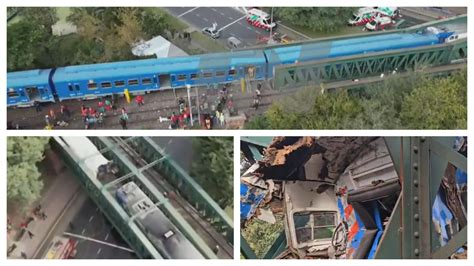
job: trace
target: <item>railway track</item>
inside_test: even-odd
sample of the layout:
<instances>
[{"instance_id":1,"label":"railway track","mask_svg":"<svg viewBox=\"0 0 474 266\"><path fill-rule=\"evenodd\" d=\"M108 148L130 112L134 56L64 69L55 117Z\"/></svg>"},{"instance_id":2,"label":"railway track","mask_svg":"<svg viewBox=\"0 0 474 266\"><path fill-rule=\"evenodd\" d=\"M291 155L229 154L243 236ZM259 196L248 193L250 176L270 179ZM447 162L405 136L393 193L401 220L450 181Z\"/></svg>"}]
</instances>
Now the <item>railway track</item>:
<instances>
[{"instance_id":1,"label":"railway track","mask_svg":"<svg viewBox=\"0 0 474 266\"><path fill-rule=\"evenodd\" d=\"M151 168L148 168L142 172L155 186L160 192L166 195L172 205L194 229L208 245L212 249L218 246L218 252L217 254L219 258L229 259L233 258L233 246L228 243L223 236L212 227L208 221L202 218L197 210L192 205L179 195L171 185L167 183L160 173ZM111 140L115 142L117 146L121 148L132 162L139 168L143 167L149 163L122 137L110 137Z\"/></svg>"}]
</instances>

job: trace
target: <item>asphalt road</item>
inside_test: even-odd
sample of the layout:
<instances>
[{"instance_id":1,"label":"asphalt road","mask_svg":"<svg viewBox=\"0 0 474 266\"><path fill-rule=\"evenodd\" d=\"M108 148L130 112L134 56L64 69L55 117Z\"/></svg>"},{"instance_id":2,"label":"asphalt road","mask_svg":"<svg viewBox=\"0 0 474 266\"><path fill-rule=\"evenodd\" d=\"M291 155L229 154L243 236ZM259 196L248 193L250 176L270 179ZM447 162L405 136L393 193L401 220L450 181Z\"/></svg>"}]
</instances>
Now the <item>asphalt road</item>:
<instances>
[{"instance_id":1,"label":"asphalt road","mask_svg":"<svg viewBox=\"0 0 474 266\"><path fill-rule=\"evenodd\" d=\"M262 29L251 26L246 22L244 13L241 12L232 7L167 7L167 10L174 15L185 21L199 30L205 27L211 27L214 22L218 23L218 28L224 28L219 39L221 41L225 43L227 39L232 36L237 38L242 41L245 46L251 46L256 44L259 36L269 36L268 32Z\"/></svg>"},{"instance_id":2,"label":"asphalt road","mask_svg":"<svg viewBox=\"0 0 474 266\"><path fill-rule=\"evenodd\" d=\"M77 237L78 242L76 259L137 259L135 254L117 247L122 247L126 249L130 249L126 243L124 242L119 234L112 226L103 215L92 200L88 198L77 214L72 220L73 228L68 230L67 233L83 236L84 238Z\"/></svg>"}]
</instances>

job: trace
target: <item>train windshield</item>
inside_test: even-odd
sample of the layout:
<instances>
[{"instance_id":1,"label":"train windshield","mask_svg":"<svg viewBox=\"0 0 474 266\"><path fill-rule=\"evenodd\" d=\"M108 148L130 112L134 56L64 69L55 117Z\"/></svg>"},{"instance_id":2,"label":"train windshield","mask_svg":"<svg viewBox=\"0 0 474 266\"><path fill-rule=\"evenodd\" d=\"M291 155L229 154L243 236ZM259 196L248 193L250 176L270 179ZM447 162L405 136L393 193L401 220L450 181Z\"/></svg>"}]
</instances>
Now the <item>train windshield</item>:
<instances>
[{"instance_id":1,"label":"train windshield","mask_svg":"<svg viewBox=\"0 0 474 266\"><path fill-rule=\"evenodd\" d=\"M294 219L296 228L295 228L298 244L301 244L314 241L321 240L331 239L336 227L336 212L324 212L318 211L316 212L305 212L295 213L293 217Z\"/></svg>"}]
</instances>

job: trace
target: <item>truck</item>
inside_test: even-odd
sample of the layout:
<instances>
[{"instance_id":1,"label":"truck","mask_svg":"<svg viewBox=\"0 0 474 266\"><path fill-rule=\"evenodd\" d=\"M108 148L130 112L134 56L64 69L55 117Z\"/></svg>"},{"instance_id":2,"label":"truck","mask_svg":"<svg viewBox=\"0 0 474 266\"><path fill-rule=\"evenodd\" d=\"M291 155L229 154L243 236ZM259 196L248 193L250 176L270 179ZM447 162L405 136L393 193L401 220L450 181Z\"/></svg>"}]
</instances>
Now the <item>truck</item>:
<instances>
[{"instance_id":1,"label":"truck","mask_svg":"<svg viewBox=\"0 0 474 266\"><path fill-rule=\"evenodd\" d=\"M261 10L256 8L251 8L247 13L246 17L246 21L251 25L255 27L261 28L266 30L269 31L276 28L276 23L272 21L272 20L269 14Z\"/></svg>"}]
</instances>

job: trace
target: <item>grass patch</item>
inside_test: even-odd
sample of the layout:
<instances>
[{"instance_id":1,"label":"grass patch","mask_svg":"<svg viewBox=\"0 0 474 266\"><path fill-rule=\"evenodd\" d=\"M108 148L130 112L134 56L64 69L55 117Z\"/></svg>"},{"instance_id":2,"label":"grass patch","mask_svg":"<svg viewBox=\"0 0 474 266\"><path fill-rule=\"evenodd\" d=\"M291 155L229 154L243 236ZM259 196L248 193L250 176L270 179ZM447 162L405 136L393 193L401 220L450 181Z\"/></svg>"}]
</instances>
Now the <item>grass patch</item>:
<instances>
[{"instance_id":1,"label":"grass patch","mask_svg":"<svg viewBox=\"0 0 474 266\"><path fill-rule=\"evenodd\" d=\"M323 33L325 32L317 32L305 27L299 26L294 25L285 21L281 21L282 24L296 31L300 32L309 37L314 38L321 38L339 36L344 35L357 34L368 33L364 31L363 32L362 27L350 27L348 26L343 28L339 31L335 32Z\"/></svg>"},{"instance_id":2,"label":"grass patch","mask_svg":"<svg viewBox=\"0 0 474 266\"><path fill-rule=\"evenodd\" d=\"M61 23L65 23L67 22L67 18L71 13L71 8L69 7L57 7L56 10L56 14L59 20L58 22Z\"/></svg>"},{"instance_id":3,"label":"grass patch","mask_svg":"<svg viewBox=\"0 0 474 266\"><path fill-rule=\"evenodd\" d=\"M223 52L228 51L224 45L220 42L216 40L214 40L198 31L196 31L191 33L191 37L193 41L197 43L200 46L205 49L209 52Z\"/></svg>"},{"instance_id":4,"label":"grass patch","mask_svg":"<svg viewBox=\"0 0 474 266\"><path fill-rule=\"evenodd\" d=\"M188 28L188 25L179 19L169 14L165 9L161 8L151 7L149 7L145 9L147 9L154 13L158 15L164 15L166 22L170 25L177 31L183 31Z\"/></svg>"}]
</instances>

